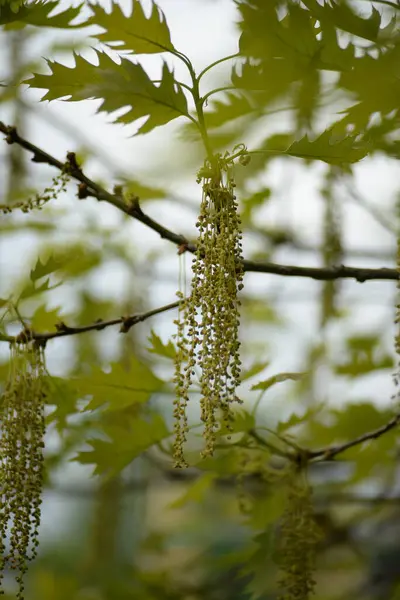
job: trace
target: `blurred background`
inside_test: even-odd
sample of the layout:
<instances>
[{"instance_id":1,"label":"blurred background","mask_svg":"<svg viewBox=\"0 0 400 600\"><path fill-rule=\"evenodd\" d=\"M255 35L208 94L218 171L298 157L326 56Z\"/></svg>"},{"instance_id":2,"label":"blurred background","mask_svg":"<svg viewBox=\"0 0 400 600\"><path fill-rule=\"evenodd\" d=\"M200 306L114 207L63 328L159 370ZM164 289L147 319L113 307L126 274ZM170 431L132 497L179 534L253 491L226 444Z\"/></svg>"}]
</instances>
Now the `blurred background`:
<instances>
[{"instance_id":1,"label":"blurred background","mask_svg":"<svg viewBox=\"0 0 400 600\"><path fill-rule=\"evenodd\" d=\"M204 466L174 472L169 454L158 447L146 452L121 472L104 480L93 474L93 466L71 460L83 449L89 432L96 430L96 416L77 412L77 404L60 393L49 421L46 449L48 476L44 496L39 556L29 571L27 597L32 600L233 599L276 597L272 539L282 500L279 486L256 467L245 476L245 487L253 499L253 511L242 514L235 467L236 453L214 459L211 472ZM388 281L358 283L351 280L326 282L247 272L242 299L242 360L245 370L259 364L258 379L282 372L308 372L300 381L275 386L260 400L256 422L272 429L288 420L301 426L306 446L322 447L339 438L349 439L387 422L396 403L393 399L395 283ZM142 210L167 227L194 240L201 190L195 176L204 159L203 149L191 130L180 118L144 136L133 137L138 124L123 127L102 113L95 114L99 101L39 103L44 92L15 84L35 72L46 72L44 57L73 67L72 49L91 61L95 28L70 30L2 27L0 38L0 80L8 84L0 90L0 120L16 126L20 134L62 161L73 150L87 175L110 190L121 183L140 197ZM27 298L22 312L35 329L48 331L59 319L72 326L149 310L176 300L180 272L184 271L189 286L191 256L179 255L175 246L108 204L76 197L76 185L71 181L65 191L39 211L0 215L0 299L24 287L39 258L44 262L51 254L64 256L62 268L49 278L55 289ZM398 159L377 151L344 173L322 162L306 162L296 158L254 159L246 169L237 170L238 194L244 229L244 254L248 259L307 266L338 265L378 267L395 267L399 187ZM317 598L396 598L400 553L399 491L396 435L390 434L359 448L334 464L322 463L311 469L317 519L325 535L318 556ZM172 361L149 350L151 331L166 345L175 331L175 312L167 312L134 327L124 336L115 328L50 341L47 347L47 368L52 377L62 380L116 363L129 364L133 355L163 380L172 382ZM214 61L238 51L240 12L231 0L157 0L164 12L176 47L188 55L198 72ZM241 141L251 149L268 137L303 130L322 132L348 104L342 95L321 91L317 99L305 99L299 110L294 96L274 98L257 117L240 114L221 128L210 126L215 147L230 150ZM49 166L33 163L23 148L0 143L1 204L13 204L47 188L56 174ZM228 85L233 61L225 61L203 79L204 92ZM172 427L173 391L153 395L149 403ZM239 393L250 412L260 395L249 388L258 380L248 376ZM138 57L153 80L162 73L159 55ZM368 16L374 4L387 22L393 13L383 3L352 2ZM223 92L210 102L210 112L223 120L228 98ZM0 344L0 377L4 382L8 360L8 344ZM178 79L186 81L182 64L166 56ZM15 596L12 575L6 578L9 599ZM9 334L19 332L19 322L8 323ZM190 412L194 421L199 417L194 402ZM121 6L129 13L130 3L121 0ZM304 423L301 418L308 410L311 418ZM151 2L142 2L148 15Z\"/></svg>"}]
</instances>

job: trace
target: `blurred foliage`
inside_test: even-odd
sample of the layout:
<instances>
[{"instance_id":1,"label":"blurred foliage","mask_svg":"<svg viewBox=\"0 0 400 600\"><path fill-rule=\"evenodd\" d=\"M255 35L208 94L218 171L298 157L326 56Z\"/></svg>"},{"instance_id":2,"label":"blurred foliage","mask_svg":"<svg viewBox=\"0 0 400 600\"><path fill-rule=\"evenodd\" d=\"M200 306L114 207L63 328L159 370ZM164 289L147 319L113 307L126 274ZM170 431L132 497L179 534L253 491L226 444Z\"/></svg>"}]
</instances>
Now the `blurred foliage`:
<instances>
[{"instance_id":1,"label":"blurred foliage","mask_svg":"<svg viewBox=\"0 0 400 600\"><path fill-rule=\"evenodd\" d=\"M200 461L198 390L194 385L188 451L189 471L171 469L172 375L176 348L171 333L172 314L117 335L113 328L48 341L48 444L46 450L47 474L41 551L28 577L27 599L110 600L149 599L273 599L277 593L277 544L286 497L287 455L301 448L313 452L343 444L385 426L399 407L379 392L396 363L385 331L364 319L362 332L345 312L342 283L318 283L315 309L298 318L299 288L289 288L293 309L285 310L281 290L262 283L244 288L242 302L242 405L230 431L221 422L215 456ZM399 8L397 2L289 0L238 0L238 49L228 78L202 97L205 124L212 149L222 152L246 141L251 163L237 169L238 191L245 239L250 241L247 258L281 262L281 250L295 263L304 236L286 221L276 223L267 217L285 192L294 163L311 169L317 161L322 173L318 196L322 211L321 234L312 249L317 260L325 267L340 265L348 256L339 188L344 181L353 186L355 169L360 162L384 156L388 160L399 159ZM164 14L153 4L148 11L135 1L131 12L116 5L67 6L56 1L0 1L0 22L4 47L13 50L1 89L0 101L24 136L31 118L21 99L21 83L47 91L43 99L100 100L97 109L113 116L120 123L138 126L136 133L147 133L176 119L180 137L170 154L177 163L188 154L197 165L204 159L196 103L189 84L175 80L174 68L163 60L165 52L195 71L188 57L176 48ZM68 190L37 213L2 215L0 231L10 250L4 262L8 274L0 279L0 335L15 335L24 323L39 332L55 332L61 324L77 327L134 314L174 301L164 260L169 257L166 240L148 250L140 228L123 215L113 221L95 219L104 207L77 204L71 183ZM349 448L332 460L311 461L308 467L316 519L323 533L318 549L316 599L325 600L348 597L394 600L398 592L399 524L398 435L396 428ZM11 207L42 185L47 173L27 165L22 149L3 144L2 183L3 201ZM157 202L174 207L175 180L168 191L154 179L116 176L124 199L137 195L151 208ZM35 54L35 36L43 36L47 28L56 28L71 36ZM162 54L161 80L153 81L140 63L140 54ZM77 136L83 168L109 149L91 148ZM77 45L86 49L95 39L95 65L76 53ZM0 388L5 385L9 368L5 343L0 363ZM268 176L278 163L286 168L282 189ZM67 51L75 66L68 67L52 58ZM379 201L378 212L388 212L389 223L396 208ZM6 573L7 598L14 598L11 574ZM102 30L87 40L85 27L94 25ZM294 348L297 334L291 325L300 325L301 349ZM13 259L23 253L23 268L14 268ZM40 53L47 57L47 73L43 73ZM63 494L62 502L51 503L53 493ZM340 332L340 347L329 335ZM105 187L112 187L104 170ZM71 34L79 30L81 43ZM176 231L182 227L178 211ZM18 306L18 319L10 302Z\"/></svg>"}]
</instances>

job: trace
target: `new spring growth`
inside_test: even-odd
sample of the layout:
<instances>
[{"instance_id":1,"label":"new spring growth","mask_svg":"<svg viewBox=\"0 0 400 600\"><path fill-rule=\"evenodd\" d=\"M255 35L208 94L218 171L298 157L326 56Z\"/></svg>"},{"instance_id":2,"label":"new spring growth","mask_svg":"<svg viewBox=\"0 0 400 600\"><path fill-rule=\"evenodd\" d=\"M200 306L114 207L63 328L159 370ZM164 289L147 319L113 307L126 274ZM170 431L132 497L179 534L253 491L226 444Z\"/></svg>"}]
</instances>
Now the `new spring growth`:
<instances>
[{"instance_id":1,"label":"new spring growth","mask_svg":"<svg viewBox=\"0 0 400 600\"><path fill-rule=\"evenodd\" d=\"M243 288L242 241L241 225L236 198L233 161L237 158L246 164L246 148L242 145L233 150L233 154L215 155L212 160L207 160L198 173L197 182L202 184L202 198L199 217L196 224L198 231L197 248L192 267L192 284L190 296L185 301L181 289L178 293L181 303L177 325L177 349L175 378L176 394L174 415L175 421L175 435L174 454L176 467L187 466L182 450L188 434L187 406L189 399L189 389L197 374L201 393L200 406L204 430L205 446L202 457L213 455L220 413L229 431L233 419L231 405L238 400L235 392L240 382L239 331L239 307L238 292Z\"/></svg>"},{"instance_id":2,"label":"new spring growth","mask_svg":"<svg viewBox=\"0 0 400 600\"><path fill-rule=\"evenodd\" d=\"M281 576L279 580L279 586L282 592L278 600L308 600L314 592L317 548L321 538L321 532L315 521L312 500L312 491L307 480L307 474L305 468L293 469L288 478L287 487L286 505L281 521L278 549L278 561L280 568Z\"/></svg>"},{"instance_id":3,"label":"new spring growth","mask_svg":"<svg viewBox=\"0 0 400 600\"><path fill-rule=\"evenodd\" d=\"M36 555L38 543L38 531L40 523L40 511L43 476L43 454L45 427L44 408L46 394L44 348L35 342L27 339L11 345L10 366L8 379L0 398L0 421L1 425L0 448L0 483L1 487L0 506L0 585L6 567L17 570L16 580L18 584L17 599L22 600L24 588L23 578L27 570L27 562L33 559ZM8 533L9 548L6 552L6 539Z\"/></svg>"},{"instance_id":4,"label":"new spring growth","mask_svg":"<svg viewBox=\"0 0 400 600\"><path fill-rule=\"evenodd\" d=\"M35 210L40 210L49 202L58 198L60 194L66 191L66 186L70 177L65 169L57 176L53 177L51 185L45 188L41 194L37 193L33 196L23 201L16 202L12 204L0 204L0 212L5 214L10 213L18 209L25 213Z\"/></svg>"}]
</instances>

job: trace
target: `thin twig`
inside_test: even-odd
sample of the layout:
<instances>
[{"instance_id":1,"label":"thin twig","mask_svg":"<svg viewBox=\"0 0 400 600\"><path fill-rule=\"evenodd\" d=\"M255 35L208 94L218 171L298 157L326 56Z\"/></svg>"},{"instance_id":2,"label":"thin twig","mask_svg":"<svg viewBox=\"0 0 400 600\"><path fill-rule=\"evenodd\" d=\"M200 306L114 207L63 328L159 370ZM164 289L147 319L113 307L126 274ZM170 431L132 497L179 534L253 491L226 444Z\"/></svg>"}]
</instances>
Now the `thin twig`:
<instances>
[{"instance_id":1,"label":"thin twig","mask_svg":"<svg viewBox=\"0 0 400 600\"><path fill-rule=\"evenodd\" d=\"M62 322L55 324L57 332L36 332L27 328L26 334L30 340L35 340L44 343L51 339L84 333L90 331L98 331L114 325L121 324L120 331L124 333L128 332L131 327L153 316L173 309L179 307L180 301L179 301L142 313L110 320L107 321L99 320L92 324L78 327L70 327ZM4 341L12 343L22 339L21 334L14 336L9 336L0 334L0 341Z\"/></svg>"},{"instance_id":2,"label":"thin twig","mask_svg":"<svg viewBox=\"0 0 400 600\"><path fill-rule=\"evenodd\" d=\"M248 432L258 444L271 450L273 454L278 454L296 463L306 465L312 462L321 462L334 460L337 455L351 448L370 440L377 439L386 433L390 431L400 424L400 412L394 416L384 425L376 429L356 437L354 439L339 445L334 445L318 450L310 450L306 448L298 448L297 452L283 451L278 449L263 438L253 429Z\"/></svg>"},{"instance_id":3,"label":"thin twig","mask_svg":"<svg viewBox=\"0 0 400 600\"><path fill-rule=\"evenodd\" d=\"M249 434L257 443L259 445L268 449L272 454L280 456L287 459L294 460L294 454L291 452L279 449L273 444L269 442L260 436L255 429L250 429Z\"/></svg>"},{"instance_id":4,"label":"thin twig","mask_svg":"<svg viewBox=\"0 0 400 600\"><path fill-rule=\"evenodd\" d=\"M370 440L377 439L400 424L400 413L393 417L384 425L376 429L361 435L348 442L338 445L331 446L323 449L313 451L309 450L304 450L308 460L318 459L324 461L332 460L339 454L351 448Z\"/></svg>"},{"instance_id":5,"label":"thin twig","mask_svg":"<svg viewBox=\"0 0 400 600\"><path fill-rule=\"evenodd\" d=\"M196 245L188 241L185 237L166 228L144 213L141 208L137 197L133 197L129 200L125 200L122 196L109 192L86 176L77 164L74 153L67 153L67 163L65 164L19 135L16 128L7 126L0 121L0 131L5 134L7 143L16 143L33 154L33 161L46 163L62 171L67 170L70 176L80 182L78 196L81 199L91 196L100 201L105 201L111 204L123 212L139 221L157 233L163 238L173 243L181 249L192 253L196 253ZM399 280L399 275L396 269L386 268L368 268L348 267L343 265L321 268L284 265L268 262L259 262L243 260L243 271L274 274L286 277L305 277L323 281L341 279L354 279L359 282L364 282L370 280Z\"/></svg>"}]
</instances>

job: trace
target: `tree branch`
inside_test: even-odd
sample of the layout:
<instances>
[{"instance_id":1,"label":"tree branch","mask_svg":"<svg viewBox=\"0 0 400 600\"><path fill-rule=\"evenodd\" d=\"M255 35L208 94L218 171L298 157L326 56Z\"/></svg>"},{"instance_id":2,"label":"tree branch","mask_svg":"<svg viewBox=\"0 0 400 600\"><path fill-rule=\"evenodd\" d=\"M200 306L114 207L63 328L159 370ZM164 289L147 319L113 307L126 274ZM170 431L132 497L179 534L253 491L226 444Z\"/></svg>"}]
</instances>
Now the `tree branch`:
<instances>
[{"instance_id":1,"label":"tree branch","mask_svg":"<svg viewBox=\"0 0 400 600\"><path fill-rule=\"evenodd\" d=\"M176 245L182 250L194 253L196 249L196 245L188 241L185 237L170 230L160 224L144 213L141 208L137 197L126 200L120 195L109 192L101 186L93 181L84 174L76 162L75 154L70 151L67 155L67 162L63 163L40 148L20 136L15 127L7 126L0 121L0 132L6 135L6 143L16 143L34 155L32 161L46 163L62 171L67 171L70 176L80 182L78 189L78 197L82 199L91 196L100 201L105 201L114 206L123 212L139 221L157 233L163 238L168 240ZM268 262L257 262L249 260L243 260L243 268L245 272L253 272L274 274L286 277L304 277L323 281L341 279L354 279L359 282L364 282L370 280L399 280L399 274L396 269L384 268L366 268L348 267L343 265L321 268L284 265Z\"/></svg>"},{"instance_id":2,"label":"tree branch","mask_svg":"<svg viewBox=\"0 0 400 600\"><path fill-rule=\"evenodd\" d=\"M341 279L354 279L361 283L370 280L398 280L400 276L396 269L388 268L368 268L350 267L342 265L331 267L303 267L288 265L283 265L267 262L257 262L246 260L243 262L245 271L275 274L288 277L305 277L323 281Z\"/></svg>"},{"instance_id":3,"label":"tree branch","mask_svg":"<svg viewBox=\"0 0 400 600\"><path fill-rule=\"evenodd\" d=\"M283 451L278 449L263 438L252 428L249 432L250 436L260 445L269 449L274 454L279 455L295 463L300 464L305 466L313 462L317 462L330 461L334 460L337 455L351 448L370 440L377 439L383 435L396 427L400 424L400 413L398 413L384 425L376 429L361 435L349 441L342 444L334 445L318 450L312 450L305 448L296 447L295 451Z\"/></svg>"},{"instance_id":4,"label":"tree branch","mask_svg":"<svg viewBox=\"0 0 400 600\"><path fill-rule=\"evenodd\" d=\"M321 461L327 461L332 460L339 454L353 447L370 440L377 439L400 424L400 413L398 413L384 425L374 430L361 435L348 442L338 445L330 446L330 447L314 451L310 450L304 450L308 460L318 459Z\"/></svg>"},{"instance_id":5,"label":"tree branch","mask_svg":"<svg viewBox=\"0 0 400 600\"><path fill-rule=\"evenodd\" d=\"M48 340L56 338L84 333L90 331L98 331L114 325L121 324L120 332L127 333L132 326L144 321L153 316L170 310L178 307L181 301L179 301L142 313L110 320L107 321L99 320L92 324L78 327L69 327L63 321L55 325L57 332L36 332L27 327L19 334L15 336L9 336L0 334L0 341L11 342L21 342L27 340L36 340L44 345Z\"/></svg>"}]
</instances>

